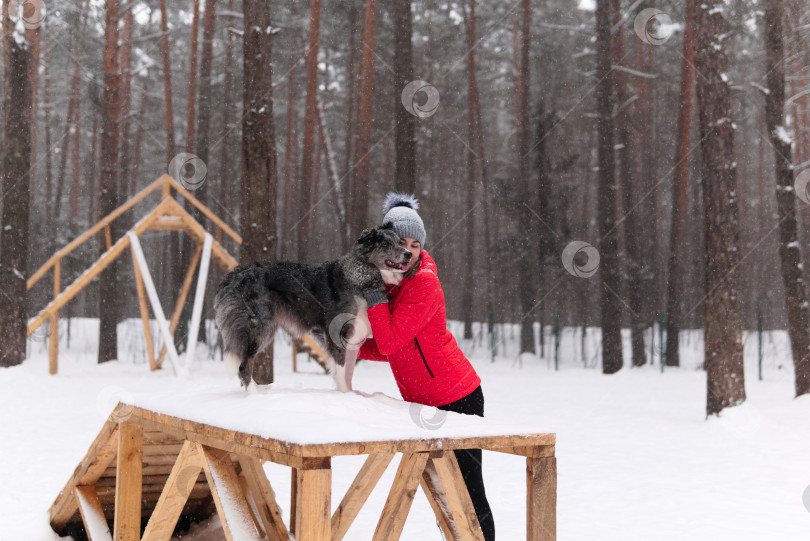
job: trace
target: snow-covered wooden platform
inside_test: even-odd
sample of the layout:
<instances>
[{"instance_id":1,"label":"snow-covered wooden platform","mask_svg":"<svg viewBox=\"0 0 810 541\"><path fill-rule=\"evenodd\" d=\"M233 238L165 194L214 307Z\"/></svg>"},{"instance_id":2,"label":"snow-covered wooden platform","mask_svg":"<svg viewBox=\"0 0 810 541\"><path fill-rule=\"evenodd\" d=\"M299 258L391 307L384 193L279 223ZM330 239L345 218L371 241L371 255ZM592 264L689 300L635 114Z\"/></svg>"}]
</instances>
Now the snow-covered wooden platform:
<instances>
[{"instance_id":1,"label":"snow-covered wooden platform","mask_svg":"<svg viewBox=\"0 0 810 541\"><path fill-rule=\"evenodd\" d=\"M182 516L182 522L202 520L217 511L228 540L257 539L311 541L340 541L344 536L396 453L403 453L373 540L398 540L418 485L423 489L448 540L484 540L452 449L478 448L526 456L527 464L527 540L556 540L556 466L554 433L530 427L446 412L376 394L342 393L334 391L275 389L247 395L242 390L217 388L135 396L129 404L119 403L50 510L52 528L60 534L85 528L91 540L169 540ZM335 512L331 513L331 457L363 454L369 456ZM265 460L291 467L293 484L290 518L284 523L272 489L261 465Z\"/></svg>"}]
</instances>

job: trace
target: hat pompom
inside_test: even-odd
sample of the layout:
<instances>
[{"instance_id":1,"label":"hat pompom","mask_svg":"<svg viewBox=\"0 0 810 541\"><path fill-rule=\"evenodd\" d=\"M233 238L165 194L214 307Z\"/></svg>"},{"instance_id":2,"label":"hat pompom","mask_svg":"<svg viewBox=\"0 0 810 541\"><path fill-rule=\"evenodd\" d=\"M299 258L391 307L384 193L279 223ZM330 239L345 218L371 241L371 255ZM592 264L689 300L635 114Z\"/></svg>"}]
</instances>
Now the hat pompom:
<instances>
[{"instance_id":1,"label":"hat pompom","mask_svg":"<svg viewBox=\"0 0 810 541\"><path fill-rule=\"evenodd\" d=\"M389 192L386 197L383 207L383 215L387 214L391 209L399 206L403 206L411 209L415 211L419 210L419 205L418 201L413 194L400 193L394 192Z\"/></svg>"}]
</instances>

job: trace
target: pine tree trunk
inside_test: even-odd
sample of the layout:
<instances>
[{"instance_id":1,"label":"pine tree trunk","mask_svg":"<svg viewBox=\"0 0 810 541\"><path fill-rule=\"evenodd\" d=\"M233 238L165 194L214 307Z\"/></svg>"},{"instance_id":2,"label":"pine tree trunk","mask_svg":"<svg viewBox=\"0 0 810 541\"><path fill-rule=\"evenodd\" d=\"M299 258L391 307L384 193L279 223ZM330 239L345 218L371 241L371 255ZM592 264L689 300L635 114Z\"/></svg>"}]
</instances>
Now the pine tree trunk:
<instances>
[{"instance_id":1,"label":"pine tree trunk","mask_svg":"<svg viewBox=\"0 0 810 541\"><path fill-rule=\"evenodd\" d=\"M736 189L736 163L734 157L734 125L730 117L730 83L727 76L728 65L723 41L729 30L724 0L704 0L696 6L694 23L696 48L695 70L703 75L697 78L696 89L700 122L706 263L705 290L705 362L707 374L707 415L718 414L722 409L742 403L745 399L742 333L738 279L734 271L739 261Z\"/></svg>"},{"instance_id":2,"label":"pine tree trunk","mask_svg":"<svg viewBox=\"0 0 810 541\"><path fill-rule=\"evenodd\" d=\"M767 73L766 122L771 145L774 150L775 176L777 185L776 195L779 216L780 242L779 251L792 354L794 363L796 397L810 392L810 322L806 292L803 284L801 258L797 232L796 209L796 197L794 187L793 165L790 160L791 146L787 130L784 124L785 89L783 28L782 21L785 14L782 0L765 0L765 38L767 65L771 67Z\"/></svg>"},{"instance_id":3,"label":"pine tree trunk","mask_svg":"<svg viewBox=\"0 0 810 541\"><path fill-rule=\"evenodd\" d=\"M632 90L627 81L627 75L620 70L613 75L616 91L616 98L619 108L617 119L617 129L619 152L619 181L623 203L623 225L627 270L627 281L625 290L629 294L628 305L630 310L631 330L631 364L636 367L646 365L646 354L644 346L644 337L645 323L642 317L642 288L643 282L641 240L642 231L638 224L642 223L640 206L645 203L637 201L640 190L639 180L636 174L638 170L639 140L640 136L635 126L643 126L642 122L634 121L633 116L638 117L644 110L627 103L631 96ZM625 56L621 23L620 0L613 0L612 14L613 24L616 30L613 36L612 47L613 64L619 65Z\"/></svg>"},{"instance_id":4,"label":"pine tree trunk","mask_svg":"<svg viewBox=\"0 0 810 541\"><path fill-rule=\"evenodd\" d=\"M3 166L0 187L3 195L2 216L0 223L0 302L4 308L0 312L0 367L20 365L26 358L27 318L27 302L26 279L28 258L30 185L29 173L32 163L30 128L32 121L32 92L29 71L31 64L31 54L30 45L23 36L16 36L7 13L7 4L4 4L3 12L5 65L4 74L5 84Z\"/></svg>"},{"instance_id":5,"label":"pine tree trunk","mask_svg":"<svg viewBox=\"0 0 810 541\"><path fill-rule=\"evenodd\" d=\"M294 173L297 153L297 144L296 129L297 121L294 106L295 102L298 65L298 56L300 52L300 33L296 30L292 38L290 49L290 63L287 79L288 86L284 156L282 227L284 234L282 241L282 258L287 259L293 259L292 248L297 246L296 240L298 228L292 229L293 224L299 219L295 216L298 202L297 177ZM293 19L298 19L298 2L293 2L291 7Z\"/></svg>"},{"instance_id":6,"label":"pine tree trunk","mask_svg":"<svg viewBox=\"0 0 810 541\"><path fill-rule=\"evenodd\" d=\"M118 176L120 163L119 144L120 106L120 86L121 82L119 60L119 0L106 0L105 7L104 78L102 113L100 201L100 211L103 217L114 211L118 204ZM118 353L117 332L119 294L117 282L118 268L117 260L101 273L99 291L99 341L98 362L103 363L117 358Z\"/></svg>"},{"instance_id":7,"label":"pine tree trunk","mask_svg":"<svg viewBox=\"0 0 810 541\"><path fill-rule=\"evenodd\" d=\"M310 0L310 15L309 40L305 63L307 79L306 86L306 98L302 152L301 178L297 184L298 191L296 221L301 220L298 224L297 255L297 261L309 261L313 254L313 248L311 244L312 234L312 214L317 211L311 205L318 200L313 198L314 184L313 163L316 157L315 144L315 135L317 116L317 86L320 19L320 0Z\"/></svg>"},{"instance_id":8,"label":"pine tree trunk","mask_svg":"<svg viewBox=\"0 0 810 541\"><path fill-rule=\"evenodd\" d=\"M262 0L244 0L243 5L245 26L243 47L244 59L244 114L242 118L243 177L242 186L241 232L243 239L239 260L244 264L254 261L275 258L277 237L275 225L277 180L275 146L273 125L271 61L270 7ZM273 382L273 345L258 354L254 364L253 380L260 384L268 384Z\"/></svg>"},{"instance_id":9,"label":"pine tree trunk","mask_svg":"<svg viewBox=\"0 0 810 541\"><path fill-rule=\"evenodd\" d=\"M599 246L601 285L599 294L601 314L603 374L613 374L623 367L621 332L621 313L617 296L620 290L620 281L615 218L616 201L615 192L615 164L612 114L614 106L611 43L611 15L610 0L597 0L596 9L596 78L599 82L596 92L598 116L597 124L598 140L598 166L599 170L598 191L598 219L600 239Z\"/></svg>"},{"instance_id":10,"label":"pine tree trunk","mask_svg":"<svg viewBox=\"0 0 810 541\"><path fill-rule=\"evenodd\" d=\"M395 81L394 104L395 131L394 135L396 156L394 178L394 186L397 191L407 193L414 193L416 189L416 167L415 162L416 146L414 133L415 129L416 117L403 107L400 99L401 93L407 84L413 80L412 39L411 0L394 0L393 4L394 32L394 77ZM472 266L471 260L466 263Z\"/></svg>"},{"instance_id":11,"label":"pine tree trunk","mask_svg":"<svg viewBox=\"0 0 810 541\"><path fill-rule=\"evenodd\" d=\"M347 206L351 209L352 203L353 165L352 160L356 130L355 105L357 100L356 95L356 55L357 51L356 42L358 11L357 0L349 0L348 5L349 45L347 70L348 74L347 95L347 115L344 150L345 154L344 173L342 177L345 181L344 190ZM350 235L351 223L347 223L342 232L342 252L353 240Z\"/></svg>"},{"instance_id":12,"label":"pine tree trunk","mask_svg":"<svg viewBox=\"0 0 810 541\"><path fill-rule=\"evenodd\" d=\"M377 0L366 0L362 41L364 45L362 51L360 72L358 78L358 94L357 122L355 138L352 179L349 205L352 210L349 223L351 240L358 235L368 223L368 199L370 195L369 177L370 173L370 143L372 127L372 115L374 80L374 63L376 8Z\"/></svg>"},{"instance_id":13,"label":"pine tree trunk","mask_svg":"<svg viewBox=\"0 0 810 541\"><path fill-rule=\"evenodd\" d=\"M688 159L692 105L692 97L694 52L693 33L694 0L686 0L684 38L682 61L681 67L680 104L676 147L674 180L672 195L672 214L670 234L670 251L667 289L666 326L666 340L665 361L667 366L679 366L679 336L682 325L681 316L682 309L680 300L685 284L684 270L680 263L685 257L684 250L687 240L687 223L689 200L688 182L689 178L689 163Z\"/></svg>"},{"instance_id":14,"label":"pine tree trunk","mask_svg":"<svg viewBox=\"0 0 810 541\"><path fill-rule=\"evenodd\" d=\"M517 248L519 255L519 272L521 286L519 290L521 312L520 343L520 353L536 353L533 329L536 291L536 270L533 264L535 260L532 253L537 232L531 212L536 205L531 182L530 153L531 128L530 123L530 77L529 56L531 13L531 0L522 0L521 11L520 61L517 91L518 172L519 196L517 200L520 205L517 210L521 231L525 239Z\"/></svg>"},{"instance_id":15,"label":"pine tree trunk","mask_svg":"<svg viewBox=\"0 0 810 541\"><path fill-rule=\"evenodd\" d=\"M167 166L175 155L175 140L173 118L171 75L171 70L170 49L168 31L168 17L166 5L166 0L160 0L161 24L161 51L163 64L164 82L165 112L165 120L167 147Z\"/></svg>"}]
</instances>

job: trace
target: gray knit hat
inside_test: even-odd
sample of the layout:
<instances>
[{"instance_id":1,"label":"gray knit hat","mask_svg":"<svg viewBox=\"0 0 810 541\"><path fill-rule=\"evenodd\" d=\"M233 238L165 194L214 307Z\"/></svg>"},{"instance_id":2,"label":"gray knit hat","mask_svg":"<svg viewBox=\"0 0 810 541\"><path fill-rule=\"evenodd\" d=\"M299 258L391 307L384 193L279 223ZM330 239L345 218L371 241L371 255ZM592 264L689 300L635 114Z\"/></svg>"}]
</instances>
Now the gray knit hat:
<instances>
[{"instance_id":1,"label":"gray knit hat","mask_svg":"<svg viewBox=\"0 0 810 541\"><path fill-rule=\"evenodd\" d=\"M415 239L424 247L426 236L426 232L422 220L416 211L419 209L419 203L413 194L388 192L383 208L384 217L382 223L391 222L396 233L401 237L410 237Z\"/></svg>"}]
</instances>

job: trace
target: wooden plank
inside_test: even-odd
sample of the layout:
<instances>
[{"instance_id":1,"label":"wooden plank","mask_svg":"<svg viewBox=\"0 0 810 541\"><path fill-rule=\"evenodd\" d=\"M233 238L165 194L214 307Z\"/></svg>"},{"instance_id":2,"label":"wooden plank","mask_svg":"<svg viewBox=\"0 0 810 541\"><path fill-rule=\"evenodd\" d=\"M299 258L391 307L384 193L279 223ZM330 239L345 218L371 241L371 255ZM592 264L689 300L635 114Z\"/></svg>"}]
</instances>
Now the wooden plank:
<instances>
[{"instance_id":1,"label":"wooden plank","mask_svg":"<svg viewBox=\"0 0 810 541\"><path fill-rule=\"evenodd\" d=\"M58 371L58 342L59 338L58 315L58 311L54 311L49 319L49 375L55 375Z\"/></svg>"},{"instance_id":2,"label":"wooden plank","mask_svg":"<svg viewBox=\"0 0 810 541\"><path fill-rule=\"evenodd\" d=\"M240 541L259 540L261 537L250 515L249 507L245 496L240 486L229 452L197 444L203 456L203 466L227 540L232 541Z\"/></svg>"},{"instance_id":3,"label":"wooden plank","mask_svg":"<svg viewBox=\"0 0 810 541\"><path fill-rule=\"evenodd\" d=\"M295 520L295 541L331 541L331 467L322 469L297 469L297 482Z\"/></svg>"},{"instance_id":4,"label":"wooden plank","mask_svg":"<svg viewBox=\"0 0 810 541\"><path fill-rule=\"evenodd\" d=\"M291 467L291 487L290 494L291 492L290 515L289 520L291 533L296 531L296 519L298 495L298 472L296 467Z\"/></svg>"},{"instance_id":5,"label":"wooden plank","mask_svg":"<svg viewBox=\"0 0 810 541\"><path fill-rule=\"evenodd\" d=\"M444 536L447 541L460 541L460 536L453 522L444 491L431 465L430 472L426 466L420 484L436 517Z\"/></svg>"},{"instance_id":6,"label":"wooden plank","mask_svg":"<svg viewBox=\"0 0 810 541\"><path fill-rule=\"evenodd\" d=\"M103 229L108 224L127 210L149 195L153 191L162 185L162 179L158 179L96 224L56 253L27 280L27 289L31 288L55 263L68 254L74 249Z\"/></svg>"},{"instance_id":7,"label":"wooden plank","mask_svg":"<svg viewBox=\"0 0 810 541\"><path fill-rule=\"evenodd\" d=\"M244 495L245 494L248 505L247 509L261 539L263 539L268 536L263 528L262 522L259 518L258 513L259 513L254 500L251 495L247 480L243 472L237 475L238 481Z\"/></svg>"},{"instance_id":8,"label":"wooden plank","mask_svg":"<svg viewBox=\"0 0 810 541\"><path fill-rule=\"evenodd\" d=\"M543 445L553 445L555 441L555 433L447 438L431 438L407 440L389 440L316 444L298 444L272 438L266 438L233 430L202 424L168 415L154 412L133 406L133 415L139 417L138 422L149 428L177 434L201 443L212 442L210 446L230 445L229 450L238 453L291 466L296 466L292 461L296 456L300 459L312 459L316 461L309 467L317 467L317 461L327 459L332 456L385 453L437 451L451 449L525 447ZM277 453L278 461L266 452Z\"/></svg>"},{"instance_id":9,"label":"wooden plank","mask_svg":"<svg viewBox=\"0 0 810 541\"><path fill-rule=\"evenodd\" d=\"M48 304L34 319L28 326L27 334L30 336L53 313L58 311L73 298L120 255L130 244L129 238L125 235L115 243L112 248L100 256L92 266L83 273L55 299ZM138 235L148 228L152 221L157 218L158 207L136 224L130 231Z\"/></svg>"},{"instance_id":10,"label":"wooden plank","mask_svg":"<svg viewBox=\"0 0 810 541\"><path fill-rule=\"evenodd\" d=\"M158 368L155 362L155 355L152 335L150 325L148 308L144 288L143 278L140 271L134 252L131 252L137 291L139 302L139 307L143 326L146 345L147 356L150 368L153 371Z\"/></svg>"},{"instance_id":11,"label":"wooden plank","mask_svg":"<svg viewBox=\"0 0 810 541\"><path fill-rule=\"evenodd\" d=\"M180 216L187 225L186 231L197 241L201 242L204 238L206 231L181 205L172 199L165 199L166 206L163 210L163 215ZM212 243L212 250L215 255L215 257L225 262L230 269L234 269L237 264L236 260L218 243Z\"/></svg>"},{"instance_id":12,"label":"wooden plank","mask_svg":"<svg viewBox=\"0 0 810 541\"><path fill-rule=\"evenodd\" d=\"M527 466L527 541L556 541L556 510L557 488L557 473L556 458L534 458L528 457L526 462Z\"/></svg>"},{"instance_id":13,"label":"wooden plank","mask_svg":"<svg viewBox=\"0 0 810 541\"><path fill-rule=\"evenodd\" d=\"M200 258L202 251L202 245L197 243L181 287L180 294L176 300L169 327L169 331L173 337L176 329L184 307L193 278L197 264ZM161 366L167 352L167 347L165 343L161 347L157 361L157 366Z\"/></svg>"},{"instance_id":14,"label":"wooden plank","mask_svg":"<svg viewBox=\"0 0 810 541\"><path fill-rule=\"evenodd\" d=\"M96 483L116 454L118 446L118 423L108 420L104 425L85 456L75 470L68 482L50 508L50 522L52 529L60 533L76 512L78 503L75 497L74 488L81 485L92 485Z\"/></svg>"},{"instance_id":15,"label":"wooden plank","mask_svg":"<svg viewBox=\"0 0 810 541\"><path fill-rule=\"evenodd\" d=\"M239 455L239 461L248 487L248 491L257 509L260 518L270 541L289 541L289 532L283 521L280 509L275 498L275 494L263 469L260 461L256 458Z\"/></svg>"},{"instance_id":16,"label":"wooden plank","mask_svg":"<svg viewBox=\"0 0 810 541\"><path fill-rule=\"evenodd\" d=\"M150 518L143 536L143 541L169 541L184 507L196 483L203 466L199 445L186 441L176 461L169 477L160 495L156 506Z\"/></svg>"},{"instance_id":17,"label":"wooden plank","mask_svg":"<svg viewBox=\"0 0 810 541\"><path fill-rule=\"evenodd\" d=\"M471 500L453 451L443 451L432 454L425 470L431 475L437 478L444 492L447 508L450 513L453 525L457 531L461 540L485 541Z\"/></svg>"},{"instance_id":18,"label":"wooden plank","mask_svg":"<svg viewBox=\"0 0 810 541\"><path fill-rule=\"evenodd\" d=\"M78 486L74 488L76 498L81 516L89 541L112 541L110 530L103 510L94 486Z\"/></svg>"},{"instance_id":19,"label":"wooden plank","mask_svg":"<svg viewBox=\"0 0 810 541\"><path fill-rule=\"evenodd\" d=\"M229 227L209 209L198 200L189 192L168 175L164 175L161 179L173 188L196 207L216 225L218 229L225 231L231 238L239 244L242 244L242 237Z\"/></svg>"},{"instance_id":20,"label":"wooden plank","mask_svg":"<svg viewBox=\"0 0 810 541\"><path fill-rule=\"evenodd\" d=\"M133 252L139 265L149 299L159 327L164 343L168 347L170 363L175 376L176 374L176 367L179 363L178 356L173 339L173 335L170 331L154 284L143 253L138 237L133 232L129 232L126 236L130 239L130 243Z\"/></svg>"},{"instance_id":21,"label":"wooden plank","mask_svg":"<svg viewBox=\"0 0 810 541\"><path fill-rule=\"evenodd\" d=\"M141 529L142 456L142 428L134 423L125 421L120 424L118 438L119 442L117 460L117 478L115 498L114 537L115 541L139 541Z\"/></svg>"},{"instance_id":22,"label":"wooden plank","mask_svg":"<svg viewBox=\"0 0 810 541\"><path fill-rule=\"evenodd\" d=\"M209 266L211 255L211 249L213 238L209 233L206 233L200 263L192 312L187 350L185 361L182 367L184 372L188 373L194 360L196 350L200 321L205 293Z\"/></svg>"},{"instance_id":23,"label":"wooden plank","mask_svg":"<svg viewBox=\"0 0 810 541\"><path fill-rule=\"evenodd\" d=\"M381 453L369 455L349 488L340 504L333 514L331 519L332 541L339 541L343 539L359 512L393 458L394 453Z\"/></svg>"},{"instance_id":24,"label":"wooden plank","mask_svg":"<svg viewBox=\"0 0 810 541\"><path fill-rule=\"evenodd\" d=\"M408 453L403 455L394 480L373 537L373 541L397 541L400 537L417 488L429 456L428 453Z\"/></svg>"},{"instance_id":25,"label":"wooden plank","mask_svg":"<svg viewBox=\"0 0 810 541\"><path fill-rule=\"evenodd\" d=\"M528 457L539 458L555 457L555 445L541 445L539 446L519 446L511 447L491 448L486 450Z\"/></svg>"}]
</instances>

